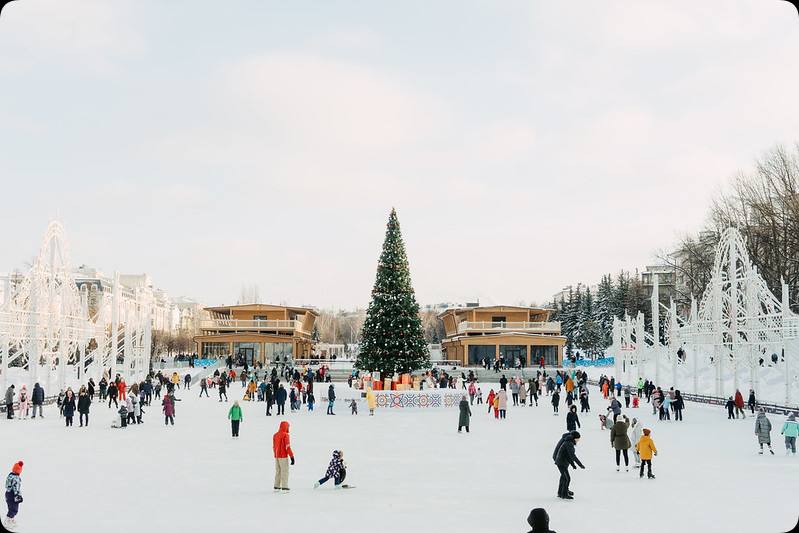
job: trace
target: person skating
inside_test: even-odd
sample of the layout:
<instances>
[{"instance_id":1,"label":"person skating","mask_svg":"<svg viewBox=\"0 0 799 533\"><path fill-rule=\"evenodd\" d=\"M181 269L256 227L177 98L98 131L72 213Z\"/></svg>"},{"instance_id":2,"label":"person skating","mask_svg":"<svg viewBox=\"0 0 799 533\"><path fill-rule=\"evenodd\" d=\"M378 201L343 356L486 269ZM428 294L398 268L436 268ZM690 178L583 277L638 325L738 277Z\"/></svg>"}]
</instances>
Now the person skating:
<instances>
[{"instance_id":1,"label":"person skating","mask_svg":"<svg viewBox=\"0 0 799 533\"><path fill-rule=\"evenodd\" d=\"M732 396L731 395L725 405L727 409L728 415L728 420L731 419L735 419L735 404L734 400Z\"/></svg>"},{"instance_id":2,"label":"person skating","mask_svg":"<svg viewBox=\"0 0 799 533\"><path fill-rule=\"evenodd\" d=\"M549 529L549 516L543 508L535 508L530 513L527 520L532 529L527 533L557 533Z\"/></svg>"},{"instance_id":3,"label":"person skating","mask_svg":"<svg viewBox=\"0 0 799 533\"><path fill-rule=\"evenodd\" d=\"M367 406L369 410L369 415L373 417L376 407L376 396L372 388L370 386L367 390L366 394Z\"/></svg>"},{"instance_id":4,"label":"person skating","mask_svg":"<svg viewBox=\"0 0 799 533\"><path fill-rule=\"evenodd\" d=\"M333 384L331 384L328 389L327 397L328 401L327 415L335 415L333 408L336 397Z\"/></svg>"},{"instance_id":5,"label":"person skating","mask_svg":"<svg viewBox=\"0 0 799 533\"><path fill-rule=\"evenodd\" d=\"M326 471L325 476L314 483L314 489L318 488L332 478L334 481L334 488L338 488L347 485L341 485L346 477L346 466L343 459L343 451L339 450L333 450L332 458Z\"/></svg>"},{"instance_id":6,"label":"person skating","mask_svg":"<svg viewBox=\"0 0 799 533\"><path fill-rule=\"evenodd\" d=\"M241 408L238 401L235 400L228 413L228 417L231 422L232 438L239 438L239 430L241 422L243 419L242 409Z\"/></svg>"},{"instance_id":7,"label":"person skating","mask_svg":"<svg viewBox=\"0 0 799 533\"><path fill-rule=\"evenodd\" d=\"M459 404L459 421L458 432L460 433L465 426L465 428L467 433L469 433L470 416L472 415L469 403L464 395L461 400Z\"/></svg>"},{"instance_id":8,"label":"person skating","mask_svg":"<svg viewBox=\"0 0 799 533\"><path fill-rule=\"evenodd\" d=\"M277 415L285 415L285 404L287 400L288 395L282 383L278 387L276 394L277 411Z\"/></svg>"},{"instance_id":9,"label":"person skating","mask_svg":"<svg viewBox=\"0 0 799 533\"><path fill-rule=\"evenodd\" d=\"M746 418L744 406L744 402L743 397L740 390L736 390L735 395L735 414L737 419L739 414L740 414L742 418Z\"/></svg>"},{"instance_id":10,"label":"person skating","mask_svg":"<svg viewBox=\"0 0 799 533\"><path fill-rule=\"evenodd\" d=\"M638 419L634 417L631 424L631 443L638 443L641 437L642 433L642 426ZM636 469L640 467L641 463L641 459L637 447L633 446L634 455L635 459L635 464L634 466Z\"/></svg>"},{"instance_id":11,"label":"person skating","mask_svg":"<svg viewBox=\"0 0 799 533\"><path fill-rule=\"evenodd\" d=\"M72 389L68 388L66 391L64 400L62 406L65 419L67 428L73 425L73 421L74 413L76 409L76 401Z\"/></svg>"},{"instance_id":12,"label":"person skating","mask_svg":"<svg viewBox=\"0 0 799 533\"><path fill-rule=\"evenodd\" d=\"M30 400L27 388L25 384L23 384L19 393L18 398L18 411L20 419L27 419L30 413Z\"/></svg>"},{"instance_id":13,"label":"person skating","mask_svg":"<svg viewBox=\"0 0 799 533\"><path fill-rule=\"evenodd\" d=\"M631 446L630 440L627 434L630 424L630 422L626 415L620 415L616 420L610 432L610 436L611 446L615 449L616 465L616 471L620 471L620 458L623 453L625 465L625 470L629 472L629 462L628 451Z\"/></svg>"},{"instance_id":14,"label":"person skating","mask_svg":"<svg viewBox=\"0 0 799 533\"><path fill-rule=\"evenodd\" d=\"M681 394L680 390L675 390L675 396L673 401L672 406L674 413L674 421L682 421L683 419L682 411L684 410L684 400Z\"/></svg>"},{"instance_id":15,"label":"person skating","mask_svg":"<svg viewBox=\"0 0 799 533\"><path fill-rule=\"evenodd\" d=\"M476 391L476 386L474 381L473 381L471 382L470 382L467 390L469 395L470 401L470 405L473 405L477 390Z\"/></svg>"},{"instance_id":16,"label":"person skating","mask_svg":"<svg viewBox=\"0 0 799 533\"><path fill-rule=\"evenodd\" d=\"M199 397L202 397L203 393L208 397L209 397L208 390L208 385L206 377L199 380L201 390L200 391Z\"/></svg>"},{"instance_id":17,"label":"person skating","mask_svg":"<svg viewBox=\"0 0 799 533\"><path fill-rule=\"evenodd\" d=\"M495 399L497 403L497 407L500 419L506 419L507 403L507 393L505 389L500 390Z\"/></svg>"},{"instance_id":18,"label":"person skating","mask_svg":"<svg viewBox=\"0 0 799 533\"><path fill-rule=\"evenodd\" d=\"M576 431L564 433L556 446L553 455L553 459L559 471L560 475L558 490L558 497L564 499L573 499L573 493L569 489L571 478L567 468L570 466L575 469L579 466L583 470L585 467L576 456L575 447L580 438L580 433Z\"/></svg>"},{"instance_id":19,"label":"person skating","mask_svg":"<svg viewBox=\"0 0 799 533\"><path fill-rule=\"evenodd\" d=\"M121 428L125 428L127 427L128 415L128 411L125 403L123 403L120 407L118 411L118 413L120 417L120 426Z\"/></svg>"},{"instance_id":20,"label":"person skating","mask_svg":"<svg viewBox=\"0 0 799 533\"><path fill-rule=\"evenodd\" d=\"M643 430L643 435L638 442L635 447L641 458L641 463L638 477L643 478L644 474L644 467L647 466L647 475L649 479L656 479L652 472L652 457L657 455L657 449L653 440L650 435L652 430L645 428Z\"/></svg>"},{"instance_id":21,"label":"person skating","mask_svg":"<svg viewBox=\"0 0 799 533\"><path fill-rule=\"evenodd\" d=\"M487 397L487 404L488 408L487 413L488 411L489 415L494 407L494 402L496 395L493 389L490 389L490 391Z\"/></svg>"},{"instance_id":22,"label":"person skating","mask_svg":"<svg viewBox=\"0 0 799 533\"><path fill-rule=\"evenodd\" d=\"M553 406L553 413L554 415L558 415L559 404L560 398L560 394L558 390L556 390L552 393L552 397L551 401Z\"/></svg>"},{"instance_id":23,"label":"person skating","mask_svg":"<svg viewBox=\"0 0 799 533\"><path fill-rule=\"evenodd\" d=\"M24 501L21 492L21 475L24 463L18 460L13 466L5 481L5 497L7 508L6 517L4 523L5 527L12 531L16 526L16 519L19 509L19 505Z\"/></svg>"},{"instance_id":24,"label":"person skating","mask_svg":"<svg viewBox=\"0 0 799 533\"><path fill-rule=\"evenodd\" d=\"M79 390L77 405L77 409L79 413L79 423L80 427L84 427L84 421L86 427L88 427L89 421L89 416L91 401L91 399L85 386L82 386Z\"/></svg>"},{"instance_id":25,"label":"person skating","mask_svg":"<svg viewBox=\"0 0 799 533\"><path fill-rule=\"evenodd\" d=\"M785 439L786 455L790 453L794 455L796 454L796 440L799 435L799 425L796 421L794 413L790 413L786 422L784 422L781 432L784 436Z\"/></svg>"},{"instance_id":26,"label":"person skating","mask_svg":"<svg viewBox=\"0 0 799 533\"><path fill-rule=\"evenodd\" d=\"M518 382L514 379L510 382L510 386L512 398L512 406L519 406L519 397L520 387Z\"/></svg>"},{"instance_id":27,"label":"person skating","mask_svg":"<svg viewBox=\"0 0 799 533\"><path fill-rule=\"evenodd\" d=\"M281 490L288 491L289 461L291 465L295 465L295 460L293 452L290 446L289 425L289 421L282 421L279 426L279 430L273 435L273 452L275 460L275 467L274 490L277 491Z\"/></svg>"},{"instance_id":28,"label":"person skating","mask_svg":"<svg viewBox=\"0 0 799 533\"><path fill-rule=\"evenodd\" d=\"M165 420L165 425L170 425L174 426L175 406L175 400L174 393L167 393L164 397L162 401L162 410L164 414Z\"/></svg>"},{"instance_id":29,"label":"person skating","mask_svg":"<svg viewBox=\"0 0 799 533\"><path fill-rule=\"evenodd\" d=\"M191 379L192 379L190 374L187 373L184 377L184 388L188 390L190 389Z\"/></svg>"},{"instance_id":30,"label":"person skating","mask_svg":"<svg viewBox=\"0 0 799 533\"><path fill-rule=\"evenodd\" d=\"M574 431L581 427L578 415L577 414L577 409L576 405L572 405L569 409L566 419L567 431Z\"/></svg>"},{"instance_id":31,"label":"person skating","mask_svg":"<svg viewBox=\"0 0 799 533\"><path fill-rule=\"evenodd\" d=\"M12 384L6 389L4 398L6 407L6 418L10 420L14 418L14 411L13 407L15 394L15 386L16 385Z\"/></svg>"},{"instance_id":32,"label":"person skating","mask_svg":"<svg viewBox=\"0 0 799 533\"><path fill-rule=\"evenodd\" d=\"M751 410L751 414L754 415L755 414L756 400L755 393L753 389L750 389L750 391L748 401L748 406Z\"/></svg>"},{"instance_id":33,"label":"person skating","mask_svg":"<svg viewBox=\"0 0 799 533\"><path fill-rule=\"evenodd\" d=\"M45 392L38 382L34 385L31 398L33 408L32 409L32 419L36 417L37 409L40 418L43 418L43 405L45 397Z\"/></svg>"},{"instance_id":34,"label":"person skating","mask_svg":"<svg viewBox=\"0 0 799 533\"><path fill-rule=\"evenodd\" d=\"M227 386L226 381L224 380L220 380L218 389L219 401L220 402L222 402L222 398L224 395L224 401L226 402L228 401L227 392L226 394Z\"/></svg>"},{"instance_id":35,"label":"person skating","mask_svg":"<svg viewBox=\"0 0 799 533\"><path fill-rule=\"evenodd\" d=\"M766 443L771 454L774 455L774 452L771 446L771 439L770 435L772 427L770 420L766 416L765 410L761 408L757 415L754 431L758 438L758 442L760 447L759 454L763 455L763 445Z\"/></svg>"},{"instance_id":36,"label":"person skating","mask_svg":"<svg viewBox=\"0 0 799 533\"><path fill-rule=\"evenodd\" d=\"M358 413L358 408L356 400L354 398L350 400L351 415L357 415Z\"/></svg>"},{"instance_id":37,"label":"person skating","mask_svg":"<svg viewBox=\"0 0 799 533\"><path fill-rule=\"evenodd\" d=\"M272 416L271 409L274 403L275 397L273 390L272 384L270 382L267 386L265 393L266 411L266 416Z\"/></svg>"},{"instance_id":38,"label":"person skating","mask_svg":"<svg viewBox=\"0 0 799 533\"><path fill-rule=\"evenodd\" d=\"M115 382L112 380L108 386L107 397L108 395L108 406L110 409L112 402L116 408L120 407L119 406L117 398L118 396L118 388Z\"/></svg>"},{"instance_id":39,"label":"person skating","mask_svg":"<svg viewBox=\"0 0 799 533\"><path fill-rule=\"evenodd\" d=\"M312 391L313 390L309 390L307 394L307 407L309 412L313 411L315 404L315 397Z\"/></svg>"}]
</instances>

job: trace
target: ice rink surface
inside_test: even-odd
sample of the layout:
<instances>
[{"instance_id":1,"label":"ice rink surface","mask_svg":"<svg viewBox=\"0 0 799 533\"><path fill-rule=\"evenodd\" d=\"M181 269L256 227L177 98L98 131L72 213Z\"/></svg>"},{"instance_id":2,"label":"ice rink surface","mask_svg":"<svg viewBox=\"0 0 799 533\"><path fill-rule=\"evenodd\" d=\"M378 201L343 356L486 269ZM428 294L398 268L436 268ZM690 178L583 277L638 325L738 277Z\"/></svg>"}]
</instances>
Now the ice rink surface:
<instances>
[{"instance_id":1,"label":"ice rink surface","mask_svg":"<svg viewBox=\"0 0 799 533\"><path fill-rule=\"evenodd\" d=\"M292 445L297 461L290 474L291 493L273 493L272 437L281 418L266 417L263 403L243 402L244 419L239 440L232 440L226 413L231 404L218 402L213 388L210 399L198 398L199 387L177 392L176 426L165 428L159 406L147 407L143 425L114 430L110 426L113 410L94 402L89 429L65 428L54 406L45 407L45 420L0 420L0 466L7 472L17 459L25 462L19 532L90 531L139 532L150 529L199 532L248 531L408 532L413 531L526 532L526 517L532 507L546 507L551 517L551 527L559 532L782 532L790 530L799 515L799 456L786 457L780 429L784 418L770 415L775 456L758 454L753 417L729 422L723 409L686 403L685 422L658 422L647 405L625 411L651 429L660 454L653 461L655 480L640 479L634 471L617 473L608 430L602 431L597 417L607 404L592 387L592 412L581 416L583 437L576 450L587 469L573 471L573 502L556 498L558 474L551 457L554 445L565 429L565 405L555 417L548 397L541 398L538 407L510 407L505 422L488 415L486 406L474 406L470 434L457 434L458 409L380 410L370 418L362 400L358 416L351 416L343 398L355 393L337 383L336 416L325 416L326 402L319 402L315 412L290 413ZM343 449L353 490L332 490L332 482L314 491L313 482L323 476L333 449ZM231 401L244 395L238 383L230 388ZM318 383L314 389L319 400L328 388ZM485 398L491 385L481 384Z\"/></svg>"}]
</instances>

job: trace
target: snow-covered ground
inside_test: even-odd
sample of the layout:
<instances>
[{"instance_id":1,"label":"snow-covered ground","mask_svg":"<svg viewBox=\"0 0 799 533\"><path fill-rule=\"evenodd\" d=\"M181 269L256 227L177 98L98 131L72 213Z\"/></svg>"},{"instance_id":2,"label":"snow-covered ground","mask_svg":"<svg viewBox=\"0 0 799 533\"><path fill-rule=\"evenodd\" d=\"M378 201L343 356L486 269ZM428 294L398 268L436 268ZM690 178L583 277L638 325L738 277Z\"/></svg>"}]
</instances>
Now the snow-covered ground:
<instances>
[{"instance_id":1,"label":"snow-covered ground","mask_svg":"<svg viewBox=\"0 0 799 533\"><path fill-rule=\"evenodd\" d=\"M139 532L148 528L215 533L222 530L389 532L430 531L508 532L528 530L525 520L531 507L546 507L551 517L551 527L560 532L788 531L795 524L799 509L799 457L786 457L780 432L782 418L772 417L775 455L758 456L752 418L729 422L723 409L687 404L684 423L657 422L646 407L628 412L650 427L659 452L653 463L656 480L639 479L636 473L616 472L608 431L601 431L596 414L605 409L599 393L592 391L592 413L581 417L583 436L576 451L588 469L573 472L574 502L555 498L558 476L550 455L557 440L565 430L565 413L555 417L545 396L537 408L509 407L508 419L501 422L486 414L485 406L475 406L470 434L457 434L458 409L384 410L369 418L362 403L359 416L351 416L343 401L337 401L335 417L325 415L325 404L320 401L315 412L290 413L292 444L297 460L290 477L291 493L272 492L274 470L271 443L280 418L266 417L263 403L242 403L245 416L239 440L232 440L226 414L230 404L202 398L196 385L189 391L180 390L175 427L164 427L159 407L148 408L144 425L111 430L112 410L98 403L93 405L89 429L65 428L54 406L46 407L44 420L0 421L0 467L8 470L14 461L25 460L20 526L22 532L85 531ZM352 490L332 490L332 482L315 491L312 483L323 475L333 449L344 449ZM340 398L350 396L345 384L335 384ZM242 397L242 389L235 383L229 397ZM317 386L317 397L327 388ZM481 385L485 396L491 386Z\"/></svg>"}]
</instances>

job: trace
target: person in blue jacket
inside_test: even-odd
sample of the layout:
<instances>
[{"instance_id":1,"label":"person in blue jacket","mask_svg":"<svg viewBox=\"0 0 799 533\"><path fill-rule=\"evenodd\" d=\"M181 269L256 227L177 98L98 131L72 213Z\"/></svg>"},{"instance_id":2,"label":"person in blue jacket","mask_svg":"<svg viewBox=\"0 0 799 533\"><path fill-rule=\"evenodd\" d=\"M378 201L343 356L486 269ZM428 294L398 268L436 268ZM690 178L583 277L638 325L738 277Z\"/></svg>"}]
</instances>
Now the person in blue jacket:
<instances>
[{"instance_id":1,"label":"person in blue jacket","mask_svg":"<svg viewBox=\"0 0 799 533\"><path fill-rule=\"evenodd\" d=\"M4 523L7 529L14 529L16 525L16 520L15 518L18 513L19 505L23 500L21 493L21 481L20 477L24 463L19 461L13 465L11 473L9 473L5 481L5 498L8 509Z\"/></svg>"},{"instance_id":2,"label":"person in blue jacket","mask_svg":"<svg viewBox=\"0 0 799 533\"><path fill-rule=\"evenodd\" d=\"M799 435L799 423L796 422L795 416L792 412L783 426L781 432L785 437L786 455L790 453L794 455L796 454L796 440Z\"/></svg>"}]
</instances>

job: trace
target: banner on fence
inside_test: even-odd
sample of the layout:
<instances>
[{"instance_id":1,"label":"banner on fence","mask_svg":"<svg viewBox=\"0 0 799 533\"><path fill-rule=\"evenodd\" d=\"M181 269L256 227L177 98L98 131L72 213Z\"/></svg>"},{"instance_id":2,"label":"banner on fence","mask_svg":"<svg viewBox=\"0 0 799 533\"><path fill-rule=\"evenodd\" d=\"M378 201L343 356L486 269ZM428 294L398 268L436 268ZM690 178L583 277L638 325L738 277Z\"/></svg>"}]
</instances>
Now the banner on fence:
<instances>
[{"instance_id":1,"label":"banner on fence","mask_svg":"<svg viewBox=\"0 0 799 533\"><path fill-rule=\"evenodd\" d=\"M604 359L590 360L582 359L576 361L575 365L578 367L607 367L615 365L615 357L605 357Z\"/></svg>"},{"instance_id":2,"label":"banner on fence","mask_svg":"<svg viewBox=\"0 0 799 533\"><path fill-rule=\"evenodd\" d=\"M376 401L377 408L387 408L391 409L400 408L430 408L457 407L464 394L453 392L439 392L434 389L429 392L421 391L398 391L394 392L384 391L375 391Z\"/></svg>"}]
</instances>

